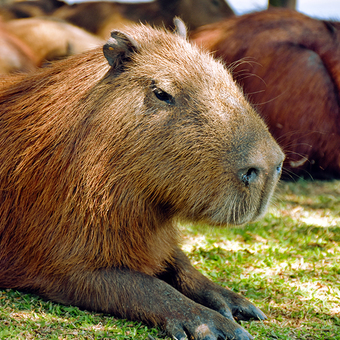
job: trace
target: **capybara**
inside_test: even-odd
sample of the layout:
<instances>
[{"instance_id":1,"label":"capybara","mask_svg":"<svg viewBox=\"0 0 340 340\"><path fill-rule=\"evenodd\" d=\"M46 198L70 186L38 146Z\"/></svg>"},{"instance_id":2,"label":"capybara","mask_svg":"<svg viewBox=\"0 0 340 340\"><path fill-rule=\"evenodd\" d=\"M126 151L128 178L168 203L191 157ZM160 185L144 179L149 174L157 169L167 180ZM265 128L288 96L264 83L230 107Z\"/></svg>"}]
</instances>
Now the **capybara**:
<instances>
[{"instance_id":1,"label":"capybara","mask_svg":"<svg viewBox=\"0 0 340 340\"><path fill-rule=\"evenodd\" d=\"M28 0L26 1L17 1L4 4L0 6L0 15L4 20L8 20L26 18L37 16L44 16L50 14L58 8L65 5L64 1L56 0Z\"/></svg>"},{"instance_id":2,"label":"capybara","mask_svg":"<svg viewBox=\"0 0 340 340\"><path fill-rule=\"evenodd\" d=\"M10 32L8 30L3 23L0 22L0 75L4 74L20 72L26 72L33 71L38 65L38 61L32 49L26 43Z\"/></svg>"},{"instance_id":3,"label":"capybara","mask_svg":"<svg viewBox=\"0 0 340 340\"><path fill-rule=\"evenodd\" d=\"M98 37L78 27L63 21L50 18L29 18L25 19L10 20L4 24L7 30L18 37L22 41L26 43L33 50L39 66L46 61L49 61L61 58L80 53L93 48L103 45L103 41Z\"/></svg>"},{"instance_id":4,"label":"capybara","mask_svg":"<svg viewBox=\"0 0 340 340\"><path fill-rule=\"evenodd\" d=\"M178 18L176 34L145 26L132 27L125 33L114 31L103 49L96 49L55 63L32 74L8 77L0 84L0 287L31 291L54 301L160 326L176 339L184 339L186 335L191 339L252 339L251 335L233 320L264 319L263 313L243 297L208 280L193 267L178 246L177 220L185 220L216 225L242 224L263 216L280 173L284 155L259 116L250 106L224 66L208 54L189 44L185 37L185 26Z\"/></svg>"},{"instance_id":5,"label":"capybara","mask_svg":"<svg viewBox=\"0 0 340 340\"><path fill-rule=\"evenodd\" d=\"M207 24L221 20L226 17L233 15L234 13L228 4L223 0L154 0L156 1L141 3L127 3L102 1L77 3L70 5L66 4L58 9L53 14L54 16L68 21L75 25L81 27L106 39L110 37L110 33L113 28L119 28L124 24L131 22L140 22L160 26L165 25L167 28L173 26L173 16L180 16L191 29Z\"/></svg>"},{"instance_id":6,"label":"capybara","mask_svg":"<svg viewBox=\"0 0 340 340\"><path fill-rule=\"evenodd\" d=\"M289 179L298 177L326 179L331 178L340 178L340 121L339 117L340 75L340 23L318 20L288 9L273 9L228 19L219 23L202 27L192 34L191 38L199 45L203 45L233 69L233 75L241 84L249 100L255 105L269 127L270 131L284 150L287 156L284 166L284 178Z\"/></svg>"}]
</instances>

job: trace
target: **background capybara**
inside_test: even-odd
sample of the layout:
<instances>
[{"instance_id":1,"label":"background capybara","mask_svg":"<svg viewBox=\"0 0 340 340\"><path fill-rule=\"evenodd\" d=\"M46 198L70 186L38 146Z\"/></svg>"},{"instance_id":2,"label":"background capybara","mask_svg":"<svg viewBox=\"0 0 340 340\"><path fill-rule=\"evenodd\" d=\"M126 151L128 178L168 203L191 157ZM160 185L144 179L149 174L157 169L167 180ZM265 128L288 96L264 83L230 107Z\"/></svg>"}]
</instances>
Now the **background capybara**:
<instances>
[{"instance_id":1,"label":"background capybara","mask_svg":"<svg viewBox=\"0 0 340 340\"><path fill-rule=\"evenodd\" d=\"M24 42L20 40L17 36L10 32L4 24L0 21L0 74L3 74L19 72L26 72L33 71L37 67L39 63L37 59L33 50Z\"/></svg>"},{"instance_id":2,"label":"background capybara","mask_svg":"<svg viewBox=\"0 0 340 340\"><path fill-rule=\"evenodd\" d=\"M250 106L222 64L186 41L184 24L177 19L177 34L142 26L129 29L128 34L116 30L102 49L96 49L55 63L34 73L0 79L0 287L27 290L55 301L163 327L173 338L184 339L186 334L192 339L253 339L235 320L264 319L264 314L243 297L208 280L193 267L178 246L177 219L199 221L217 225L242 224L263 215L281 171L283 154L259 116Z\"/></svg>"},{"instance_id":3,"label":"background capybara","mask_svg":"<svg viewBox=\"0 0 340 340\"><path fill-rule=\"evenodd\" d=\"M275 9L232 18L219 23L200 28L192 36L192 40L213 52L216 57L223 59L225 63L233 68L233 75L241 84L251 103L254 103L268 125L270 131L284 150L287 156L284 165L285 178L296 177L292 174L308 178L340 178L340 122L339 118L340 72L340 23L317 20L291 10Z\"/></svg>"},{"instance_id":4,"label":"background capybara","mask_svg":"<svg viewBox=\"0 0 340 340\"><path fill-rule=\"evenodd\" d=\"M65 2L58 0L39 0L17 1L13 1L13 0L1 5L0 8L0 16L5 20L17 19L26 18L37 16L44 16L52 14L56 9L60 7L65 5Z\"/></svg>"},{"instance_id":5,"label":"background capybara","mask_svg":"<svg viewBox=\"0 0 340 340\"><path fill-rule=\"evenodd\" d=\"M4 23L4 27L12 34L19 38L22 42L30 47L33 52L39 66L41 66L45 61L49 61L80 53L98 46L103 45L104 41L98 37L78 27L63 21L50 18L29 18L25 19L10 20Z\"/></svg>"},{"instance_id":6,"label":"background capybara","mask_svg":"<svg viewBox=\"0 0 340 340\"><path fill-rule=\"evenodd\" d=\"M66 20L77 26L81 27L106 39L109 38L112 29L120 28L125 24L131 22L152 24L153 25L170 27L173 26L173 18L178 15L188 25L190 29L194 29L200 26L221 20L234 14L229 5L223 0L171 0L154 0L156 1L141 3L127 3L102 1L77 3L70 5L66 4L55 11L53 16Z\"/></svg>"}]
</instances>

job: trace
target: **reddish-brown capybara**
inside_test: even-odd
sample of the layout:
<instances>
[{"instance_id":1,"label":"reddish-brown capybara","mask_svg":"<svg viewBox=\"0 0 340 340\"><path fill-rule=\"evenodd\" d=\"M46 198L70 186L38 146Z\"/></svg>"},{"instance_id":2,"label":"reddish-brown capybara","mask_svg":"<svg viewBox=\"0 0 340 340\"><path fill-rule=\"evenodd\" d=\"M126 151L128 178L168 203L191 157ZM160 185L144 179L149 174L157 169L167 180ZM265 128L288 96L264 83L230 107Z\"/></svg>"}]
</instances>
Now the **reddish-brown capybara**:
<instances>
[{"instance_id":1,"label":"reddish-brown capybara","mask_svg":"<svg viewBox=\"0 0 340 340\"><path fill-rule=\"evenodd\" d=\"M275 9L232 18L217 24L212 24L197 30L191 37L196 44L204 46L216 56L232 67L234 76L241 84L250 101L255 105L269 127L270 131L284 150L287 156L284 166L286 170L285 178L300 176L308 178L340 178L340 121L339 117L340 75L340 23L318 20L288 9Z\"/></svg>"},{"instance_id":2,"label":"reddish-brown capybara","mask_svg":"<svg viewBox=\"0 0 340 340\"><path fill-rule=\"evenodd\" d=\"M8 3L0 5L0 16L5 20L27 18L35 16L44 16L50 14L58 8L65 5L65 2L58 0L29 0L25 1L12 1Z\"/></svg>"},{"instance_id":3,"label":"reddish-brown capybara","mask_svg":"<svg viewBox=\"0 0 340 340\"><path fill-rule=\"evenodd\" d=\"M96 36L76 26L60 20L55 20L52 18L29 18L25 19L10 20L4 24L7 30L16 36L27 45L31 48L37 61L39 66L46 61L58 59L83 52L94 48L103 45L103 40Z\"/></svg>"},{"instance_id":4,"label":"reddish-brown capybara","mask_svg":"<svg viewBox=\"0 0 340 340\"><path fill-rule=\"evenodd\" d=\"M243 297L210 281L192 267L184 253L179 249L176 222L181 219L218 225L243 224L263 215L280 174L284 155L261 119L248 103L226 69L208 54L189 44L185 38L185 26L177 19L177 34L142 26L130 29L126 34L115 30L104 47L71 57L34 73L5 79L0 84L0 287L27 290L58 302L161 326L176 339L236 339L253 339L234 319L264 319L264 314Z\"/></svg>"},{"instance_id":5,"label":"reddish-brown capybara","mask_svg":"<svg viewBox=\"0 0 340 340\"><path fill-rule=\"evenodd\" d=\"M154 0L156 1L141 3L127 3L102 1L78 3L70 5L66 4L58 9L53 14L54 16L68 21L106 39L109 38L112 28L119 28L124 24L131 22L140 22L160 26L164 25L167 27L173 26L173 18L177 16L181 17L191 30L202 25L218 21L234 14L232 10L225 0Z\"/></svg>"},{"instance_id":6,"label":"reddish-brown capybara","mask_svg":"<svg viewBox=\"0 0 340 340\"><path fill-rule=\"evenodd\" d=\"M26 43L10 32L8 30L2 22L0 22L0 74L5 74L19 72L26 72L33 71L38 65L38 61L32 49Z\"/></svg>"}]
</instances>

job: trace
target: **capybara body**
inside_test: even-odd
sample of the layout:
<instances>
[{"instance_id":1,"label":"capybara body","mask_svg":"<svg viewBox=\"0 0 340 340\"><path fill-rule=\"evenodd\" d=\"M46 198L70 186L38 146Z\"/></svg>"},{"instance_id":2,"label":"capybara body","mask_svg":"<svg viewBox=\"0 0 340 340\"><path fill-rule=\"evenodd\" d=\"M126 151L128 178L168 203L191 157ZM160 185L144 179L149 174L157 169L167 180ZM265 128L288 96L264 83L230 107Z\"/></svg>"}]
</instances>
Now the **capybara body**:
<instances>
[{"instance_id":1,"label":"capybara body","mask_svg":"<svg viewBox=\"0 0 340 340\"><path fill-rule=\"evenodd\" d=\"M106 39L109 37L112 29L120 28L125 24L132 22L137 23L141 22L159 26L164 26L169 27L173 26L173 18L177 16L181 17L191 30L200 26L221 20L234 14L229 5L223 0L174 0L170 1L166 0L154 0L156 1L141 3L129 3L101 1L77 3L70 5L66 4L55 11L53 15L59 18L64 19L74 24L100 36Z\"/></svg>"},{"instance_id":2,"label":"capybara body","mask_svg":"<svg viewBox=\"0 0 340 340\"><path fill-rule=\"evenodd\" d=\"M23 41L9 31L4 24L0 23L0 74L5 74L19 72L24 72L33 71L38 65L38 61L32 49Z\"/></svg>"},{"instance_id":3,"label":"capybara body","mask_svg":"<svg viewBox=\"0 0 340 340\"><path fill-rule=\"evenodd\" d=\"M58 59L83 52L94 48L104 44L104 42L98 37L76 26L60 20L55 20L52 18L28 18L24 19L10 20L4 24L7 30L19 38L23 42L30 47L33 52L39 66L41 66L44 62Z\"/></svg>"},{"instance_id":4,"label":"capybara body","mask_svg":"<svg viewBox=\"0 0 340 340\"><path fill-rule=\"evenodd\" d=\"M197 44L205 46L228 65L232 65L234 77L240 82L251 103L255 105L269 127L270 131L284 150L286 155L284 178L296 178L295 174L307 178L340 178L340 122L339 118L340 72L340 23L318 20L288 9L273 9L238 17L234 17L217 24L213 24L200 28L191 37Z\"/></svg>"},{"instance_id":5,"label":"capybara body","mask_svg":"<svg viewBox=\"0 0 340 340\"><path fill-rule=\"evenodd\" d=\"M28 0L26 1L12 1L6 4L0 5L0 16L5 20L19 19L32 17L37 16L45 16L50 14L60 7L65 5L64 1L54 0Z\"/></svg>"},{"instance_id":6,"label":"capybara body","mask_svg":"<svg viewBox=\"0 0 340 340\"><path fill-rule=\"evenodd\" d=\"M283 154L259 116L249 105L223 65L185 40L183 24L178 20L178 33L174 34L144 26L133 27L127 34L115 30L104 47L60 61L35 73L3 79L0 86L0 287L27 290L58 302L161 326L174 338L183 339L186 334L192 339L253 339L234 319L264 319L263 313L243 297L210 281L193 268L178 246L177 220L201 221L216 225L241 224L260 217L264 212L280 174Z\"/></svg>"}]
</instances>

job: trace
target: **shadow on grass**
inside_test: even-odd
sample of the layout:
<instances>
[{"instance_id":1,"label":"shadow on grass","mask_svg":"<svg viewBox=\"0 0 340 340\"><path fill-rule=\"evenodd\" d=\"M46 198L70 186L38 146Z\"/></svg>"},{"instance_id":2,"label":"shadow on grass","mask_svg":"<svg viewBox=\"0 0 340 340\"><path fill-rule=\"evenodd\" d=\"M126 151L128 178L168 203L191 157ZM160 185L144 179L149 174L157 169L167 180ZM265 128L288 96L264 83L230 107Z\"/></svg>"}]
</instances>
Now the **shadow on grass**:
<instances>
[{"instance_id":1,"label":"shadow on grass","mask_svg":"<svg viewBox=\"0 0 340 340\"><path fill-rule=\"evenodd\" d=\"M150 328L140 323L117 319L109 315L85 311L73 306L66 306L48 301L46 301L32 294L27 294L13 290L0 290L0 339L118 339L142 339L140 340L149 339L149 334L156 338L161 337L162 333L156 329Z\"/></svg>"}]
</instances>

